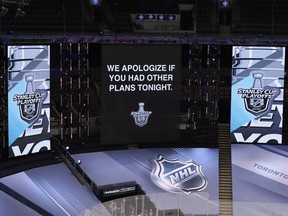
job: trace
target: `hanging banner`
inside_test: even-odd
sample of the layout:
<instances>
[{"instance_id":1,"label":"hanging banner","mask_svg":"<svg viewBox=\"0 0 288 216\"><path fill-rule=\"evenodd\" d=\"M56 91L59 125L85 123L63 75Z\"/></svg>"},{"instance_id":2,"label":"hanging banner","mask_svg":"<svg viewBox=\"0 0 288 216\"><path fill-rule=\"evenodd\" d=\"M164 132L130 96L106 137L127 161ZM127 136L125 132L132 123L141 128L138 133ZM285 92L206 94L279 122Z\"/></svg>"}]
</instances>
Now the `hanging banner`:
<instances>
[{"instance_id":1,"label":"hanging banner","mask_svg":"<svg viewBox=\"0 0 288 216\"><path fill-rule=\"evenodd\" d=\"M259 143L282 144L282 128L283 110L284 88L284 76L285 54L285 47L267 47L245 46L233 46L232 67L232 77L231 100L231 122L230 127L231 143L251 143L249 144Z\"/></svg>"},{"instance_id":2,"label":"hanging banner","mask_svg":"<svg viewBox=\"0 0 288 216\"><path fill-rule=\"evenodd\" d=\"M52 149L51 148L50 139L50 45L17 45L15 46L9 46L7 51L8 55L8 137L9 153L10 157L15 157Z\"/></svg>"}]
</instances>

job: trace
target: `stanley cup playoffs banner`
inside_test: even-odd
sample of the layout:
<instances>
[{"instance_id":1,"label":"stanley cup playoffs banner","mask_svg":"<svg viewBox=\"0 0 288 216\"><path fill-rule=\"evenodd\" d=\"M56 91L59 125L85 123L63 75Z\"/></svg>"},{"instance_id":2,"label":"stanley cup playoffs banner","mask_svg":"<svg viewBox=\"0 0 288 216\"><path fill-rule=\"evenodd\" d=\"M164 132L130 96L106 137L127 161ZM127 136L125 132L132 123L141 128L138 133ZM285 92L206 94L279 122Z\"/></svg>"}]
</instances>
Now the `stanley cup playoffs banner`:
<instances>
[{"instance_id":1,"label":"stanley cup playoffs banner","mask_svg":"<svg viewBox=\"0 0 288 216\"><path fill-rule=\"evenodd\" d=\"M180 107L180 88L181 66L181 46L175 45L103 45L102 50L102 109L101 136L101 144L108 144L168 142L179 141L179 127L177 126Z\"/></svg>"},{"instance_id":2,"label":"stanley cup playoffs banner","mask_svg":"<svg viewBox=\"0 0 288 216\"><path fill-rule=\"evenodd\" d=\"M50 45L17 45L15 46L9 46L7 51L8 55L8 135L9 153L10 157L15 157L39 152L51 149L50 138Z\"/></svg>"},{"instance_id":3,"label":"stanley cup playoffs banner","mask_svg":"<svg viewBox=\"0 0 288 216\"><path fill-rule=\"evenodd\" d=\"M257 143L282 144L282 128L283 110L284 88L284 76L285 54L285 47L238 46L233 46L232 71L231 108L231 124L230 129L231 143L246 143L255 144Z\"/></svg>"}]
</instances>

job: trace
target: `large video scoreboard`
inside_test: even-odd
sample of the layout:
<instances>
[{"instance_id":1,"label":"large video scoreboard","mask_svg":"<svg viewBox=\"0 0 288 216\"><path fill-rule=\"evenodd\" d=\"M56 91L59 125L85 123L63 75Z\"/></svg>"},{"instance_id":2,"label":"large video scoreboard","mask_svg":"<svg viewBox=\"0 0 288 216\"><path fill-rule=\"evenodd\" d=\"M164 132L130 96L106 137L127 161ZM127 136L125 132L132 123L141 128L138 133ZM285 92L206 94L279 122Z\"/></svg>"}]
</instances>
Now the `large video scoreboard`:
<instances>
[{"instance_id":1,"label":"large video scoreboard","mask_svg":"<svg viewBox=\"0 0 288 216\"><path fill-rule=\"evenodd\" d=\"M267 143L282 144L282 127L283 111L284 89L284 76L285 54L285 47L270 47L248 46L233 46L233 52L232 75L231 104L231 123L230 127L231 139L231 143Z\"/></svg>"},{"instance_id":2,"label":"large video scoreboard","mask_svg":"<svg viewBox=\"0 0 288 216\"><path fill-rule=\"evenodd\" d=\"M51 149L50 140L50 59L50 45L11 45L7 47L8 59L8 139L9 153L10 157L15 157L47 150Z\"/></svg>"},{"instance_id":3,"label":"large video scoreboard","mask_svg":"<svg viewBox=\"0 0 288 216\"><path fill-rule=\"evenodd\" d=\"M102 105L101 144L138 143L164 142L179 141L179 130L178 121L180 106L180 99L181 55L181 46L173 45L104 45L102 49Z\"/></svg>"},{"instance_id":4,"label":"large video scoreboard","mask_svg":"<svg viewBox=\"0 0 288 216\"><path fill-rule=\"evenodd\" d=\"M285 47L233 46L232 78L231 111L231 123L230 127L231 141L231 146L233 210L233 215L259 215L266 211L270 214L286 215L287 209L284 204L287 200L287 173L285 169L287 161L287 147L282 140L284 85Z\"/></svg>"}]
</instances>

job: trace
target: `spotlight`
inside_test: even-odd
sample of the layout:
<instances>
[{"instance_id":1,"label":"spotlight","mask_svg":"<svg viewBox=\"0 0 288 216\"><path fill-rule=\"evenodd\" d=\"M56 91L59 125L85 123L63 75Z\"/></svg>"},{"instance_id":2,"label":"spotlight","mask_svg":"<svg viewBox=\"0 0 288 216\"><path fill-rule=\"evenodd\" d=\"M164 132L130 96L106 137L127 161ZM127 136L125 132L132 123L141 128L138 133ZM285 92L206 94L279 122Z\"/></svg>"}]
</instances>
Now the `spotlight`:
<instances>
[{"instance_id":1,"label":"spotlight","mask_svg":"<svg viewBox=\"0 0 288 216\"><path fill-rule=\"evenodd\" d=\"M103 0L90 0L90 4L93 6L100 6L102 1Z\"/></svg>"},{"instance_id":2,"label":"spotlight","mask_svg":"<svg viewBox=\"0 0 288 216\"><path fill-rule=\"evenodd\" d=\"M147 15L147 17L148 20L153 20L154 18L155 17L151 14Z\"/></svg>"},{"instance_id":3,"label":"spotlight","mask_svg":"<svg viewBox=\"0 0 288 216\"><path fill-rule=\"evenodd\" d=\"M80 165L81 164L81 160L77 160L77 164Z\"/></svg>"},{"instance_id":4,"label":"spotlight","mask_svg":"<svg viewBox=\"0 0 288 216\"><path fill-rule=\"evenodd\" d=\"M169 21L175 21L176 20L176 16L174 15L169 15L168 18Z\"/></svg>"},{"instance_id":5,"label":"spotlight","mask_svg":"<svg viewBox=\"0 0 288 216\"><path fill-rule=\"evenodd\" d=\"M221 8L230 8L232 3L232 1L230 0L220 0L219 3Z\"/></svg>"},{"instance_id":6,"label":"spotlight","mask_svg":"<svg viewBox=\"0 0 288 216\"><path fill-rule=\"evenodd\" d=\"M164 15L161 14L157 16L157 19L161 21L165 20L164 19Z\"/></svg>"},{"instance_id":7,"label":"spotlight","mask_svg":"<svg viewBox=\"0 0 288 216\"><path fill-rule=\"evenodd\" d=\"M224 0L222 3L223 6L226 7L228 6L228 4L227 0Z\"/></svg>"},{"instance_id":8,"label":"spotlight","mask_svg":"<svg viewBox=\"0 0 288 216\"><path fill-rule=\"evenodd\" d=\"M138 14L137 16L137 20L140 21L144 20L144 15L142 14Z\"/></svg>"},{"instance_id":9,"label":"spotlight","mask_svg":"<svg viewBox=\"0 0 288 216\"><path fill-rule=\"evenodd\" d=\"M67 146L64 148L68 151L69 150L69 146Z\"/></svg>"},{"instance_id":10,"label":"spotlight","mask_svg":"<svg viewBox=\"0 0 288 216\"><path fill-rule=\"evenodd\" d=\"M8 8L4 6L2 6L1 9L0 13L0 17L1 17L5 16L8 12Z\"/></svg>"}]
</instances>

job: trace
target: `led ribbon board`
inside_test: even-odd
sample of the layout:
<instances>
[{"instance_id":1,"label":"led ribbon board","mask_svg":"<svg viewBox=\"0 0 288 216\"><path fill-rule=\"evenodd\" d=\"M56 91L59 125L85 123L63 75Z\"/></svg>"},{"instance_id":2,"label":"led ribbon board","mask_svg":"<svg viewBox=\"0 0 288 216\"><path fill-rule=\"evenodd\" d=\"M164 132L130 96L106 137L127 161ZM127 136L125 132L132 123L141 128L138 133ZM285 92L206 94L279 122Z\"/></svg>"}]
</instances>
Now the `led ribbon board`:
<instances>
[{"instance_id":1,"label":"led ribbon board","mask_svg":"<svg viewBox=\"0 0 288 216\"><path fill-rule=\"evenodd\" d=\"M232 67L232 78L231 101L231 124L230 129L231 143L282 143L282 119L283 115L284 83L285 47L271 47L233 46Z\"/></svg>"},{"instance_id":2,"label":"led ribbon board","mask_svg":"<svg viewBox=\"0 0 288 216\"><path fill-rule=\"evenodd\" d=\"M50 141L50 45L31 45L19 46L8 46L8 114L8 135L9 153L10 157L15 157L52 149L51 148Z\"/></svg>"}]
</instances>

